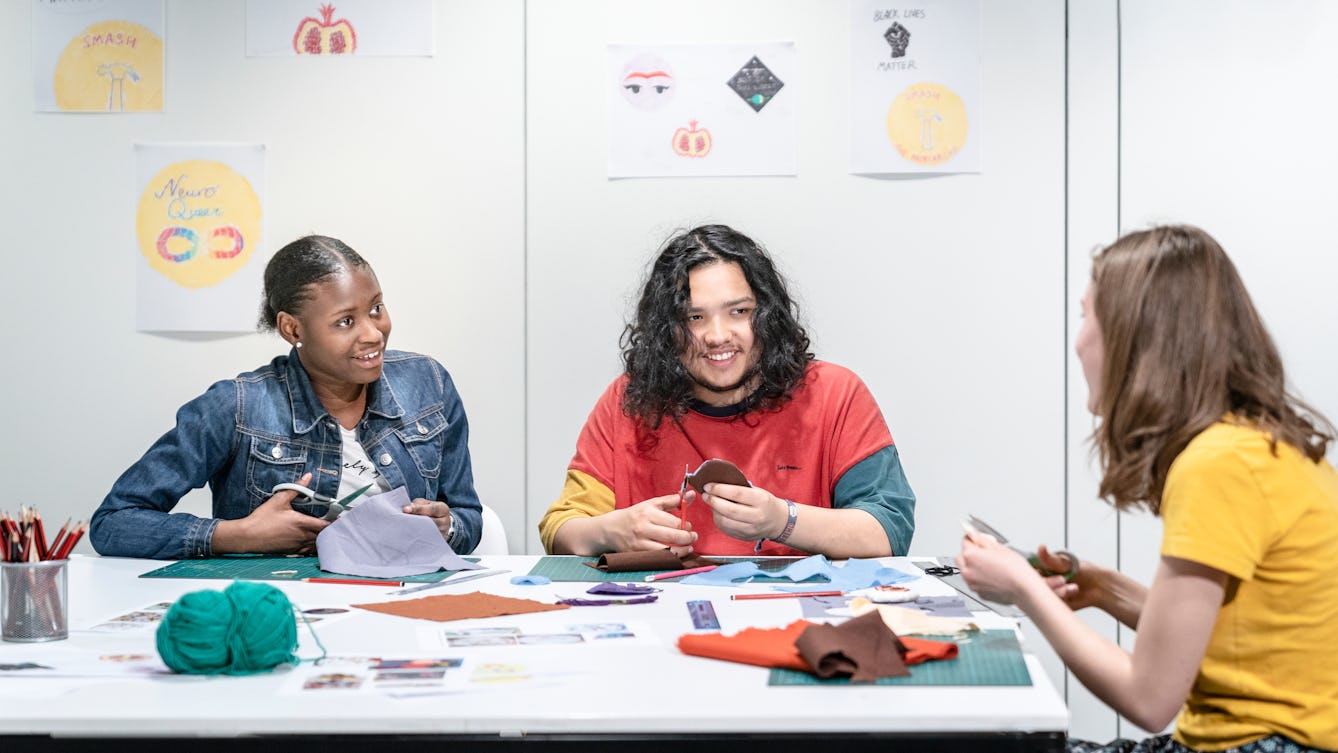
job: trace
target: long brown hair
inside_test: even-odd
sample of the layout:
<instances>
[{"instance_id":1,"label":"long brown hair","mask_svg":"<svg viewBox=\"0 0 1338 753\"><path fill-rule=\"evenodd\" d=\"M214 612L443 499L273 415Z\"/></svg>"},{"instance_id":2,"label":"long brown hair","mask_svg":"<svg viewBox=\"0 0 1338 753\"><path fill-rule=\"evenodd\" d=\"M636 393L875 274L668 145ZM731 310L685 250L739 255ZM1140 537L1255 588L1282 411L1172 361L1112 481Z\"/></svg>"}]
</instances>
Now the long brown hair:
<instances>
[{"instance_id":1,"label":"long brown hair","mask_svg":"<svg viewBox=\"0 0 1338 753\"><path fill-rule=\"evenodd\" d=\"M1228 414L1269 434L1275 455L1278 440L1295 447L1316 463L1322 458L1335 430L1329 422L1286 390L1282 361L1236 270L1219 244L1203 230L1190 226L1162 226L1125 235L1095 255L1092 276L1092 305L1103 339L1103 359L1098 410L1101 421L1093 437L1104 472L1099 494L1121 510L1142 505L1159 514L1164 483L1172 462L1195 436Z\"/></svg>"}]
</instances>

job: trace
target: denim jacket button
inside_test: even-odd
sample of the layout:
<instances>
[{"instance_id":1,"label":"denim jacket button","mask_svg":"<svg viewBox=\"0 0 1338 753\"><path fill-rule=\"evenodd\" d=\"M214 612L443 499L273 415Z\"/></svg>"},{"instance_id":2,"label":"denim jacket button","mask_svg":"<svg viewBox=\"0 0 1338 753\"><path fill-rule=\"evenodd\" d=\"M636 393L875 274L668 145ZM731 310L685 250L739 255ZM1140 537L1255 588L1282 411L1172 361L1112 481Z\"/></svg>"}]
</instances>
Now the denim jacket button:
<instances>
[{"instance_id":1,"label":"denim jacket button","mask_svg":"<svg viewBox=\"0 0 1338 753\"><path fill-rule=\"evenodd\" d=\"M421 422L416 424L416 427L419 434L427 434L428 430Z\"/></svg>"},{"instance_id":2,"label":"denim jacket button","mask_svg":"<svg viewBox=\"0 0 1338 753\"><path fill-rule=\"evenodd\" d=\"M273 458L278 459L283 458L283 450L279 445L275 445L272 449L270 453Z\"/></svg>"},{"instance_id":3,"label":"denim jacket button","mask_svg":"<svg viewBox=\"0 0 1338 753\"><path fill-rule=\"evenodd\" d=\"M389 453L383 453L379 458L379 462L382 466L386 466L392 463L392 459Z\"/></svg>"}]
</instances>

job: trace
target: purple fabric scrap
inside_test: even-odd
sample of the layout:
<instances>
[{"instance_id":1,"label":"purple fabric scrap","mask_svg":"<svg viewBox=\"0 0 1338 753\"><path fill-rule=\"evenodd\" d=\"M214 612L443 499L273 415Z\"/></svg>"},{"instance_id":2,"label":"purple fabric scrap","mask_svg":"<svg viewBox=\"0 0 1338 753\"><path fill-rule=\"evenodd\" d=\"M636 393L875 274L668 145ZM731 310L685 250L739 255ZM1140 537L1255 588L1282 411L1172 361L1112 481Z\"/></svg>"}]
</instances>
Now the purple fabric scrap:
<instances>
[{"instance_id":1,"label":"purple fabric scrap","mask_svg":"<svg viewBox=\"0 0 1338 753\"><path fill-rule=\"evenodd\" d=\"M599 606L652 603L658 601L658 593L649 595L626 599L586 599L578 598L560 599L555 603L571 606Z\"/></svg>"},{"instance_id":2,"label":"purple fabric scrap","mask_svg":"<svg viewBox=\"0 0 1338 753\"><path fill-rule=\"evenodd\" d=\"M603 582L588 589L586 593L612 595L639 595L659 592L659 588L648 585L627 583L623 584L611 582Z\"/></svg>"}]
</instances>

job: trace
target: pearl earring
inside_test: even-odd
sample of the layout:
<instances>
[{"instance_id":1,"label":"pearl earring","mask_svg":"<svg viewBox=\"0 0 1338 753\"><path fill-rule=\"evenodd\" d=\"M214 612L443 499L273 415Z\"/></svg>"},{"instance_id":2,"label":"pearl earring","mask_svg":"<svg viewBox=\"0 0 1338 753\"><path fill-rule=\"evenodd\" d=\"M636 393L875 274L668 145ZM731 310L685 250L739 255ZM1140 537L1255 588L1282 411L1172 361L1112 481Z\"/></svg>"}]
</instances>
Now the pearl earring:
<instances>
[{"instance_id":1,"label":"pearl earring","mask_svg":"<svg viewBox=\"0 0 1338 753\"><path fill-rule=\"evenodd\" d=\"M303 343L300 341L295 342L295 347L299 349L303 347Z\"/></svg>"}]
</instances>

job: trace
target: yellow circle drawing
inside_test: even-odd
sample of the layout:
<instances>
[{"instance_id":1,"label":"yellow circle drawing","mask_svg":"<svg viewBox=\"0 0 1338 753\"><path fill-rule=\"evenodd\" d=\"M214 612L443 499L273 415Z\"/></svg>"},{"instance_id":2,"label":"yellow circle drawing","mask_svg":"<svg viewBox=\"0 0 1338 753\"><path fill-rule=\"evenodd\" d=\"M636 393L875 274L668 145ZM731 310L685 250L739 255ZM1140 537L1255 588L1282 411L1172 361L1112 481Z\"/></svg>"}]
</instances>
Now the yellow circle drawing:
<instances>
[{"instance_id":1,"label":"yellow circle drawing","mask_svg":"<svg viewBox=\"0 0 1338 753\"><path fill-rule=\"evenodd\" d=\"M886 118L888 136L893 146L903 158L920 165L937 165L946 162L960 152L966 140L968 129L967 113L960 97L946 87L934 83L922 82L911 85L899 94L890 106Z\"/></svg>"},{"instance_id":2,"label":"yellow circle drawing","mask_svg":"<svg viewBox=\"0 0 1338 753\"><path fill-rule=\"evenodd\" d=\"M144 27L130 22L112 20L91 25L69 42L57 63L53 82L56 104L60 109L70 111L161 111L163 91L163 57L161 40Z\"/></svg>"},{"instance_id":3,"label":"yellow circle drawing","mask_svg":"<svg viewBox=\"0 0 1338 753\"><path fill-rule=\"evenodd\" d=\"M190 160L172 164L160 171L145 188L138 202L136 234L140 249L151 268L181 286L194 289L215 285L245 266L259 237L261 218L260 202L248 181L223 163L204 160Z\"/></svg>"}]
</instances>

